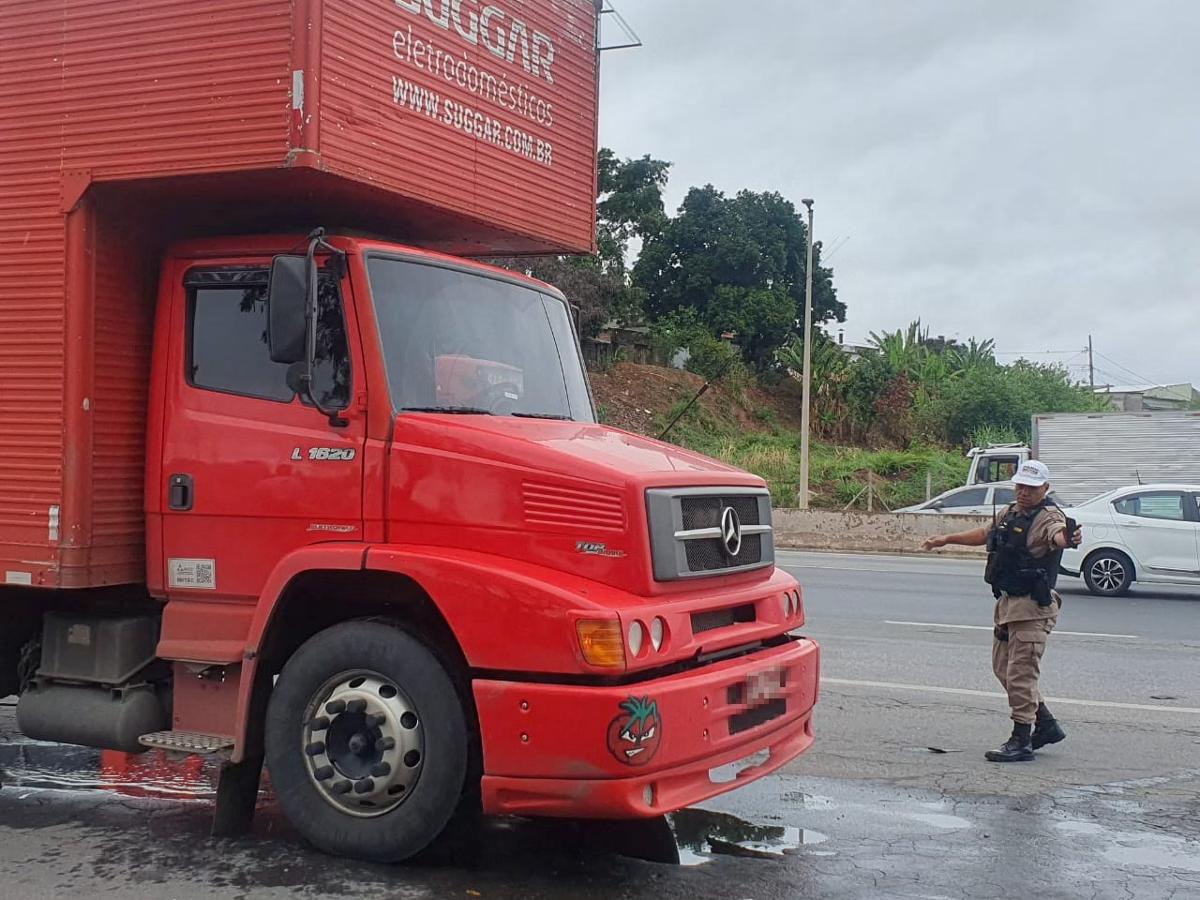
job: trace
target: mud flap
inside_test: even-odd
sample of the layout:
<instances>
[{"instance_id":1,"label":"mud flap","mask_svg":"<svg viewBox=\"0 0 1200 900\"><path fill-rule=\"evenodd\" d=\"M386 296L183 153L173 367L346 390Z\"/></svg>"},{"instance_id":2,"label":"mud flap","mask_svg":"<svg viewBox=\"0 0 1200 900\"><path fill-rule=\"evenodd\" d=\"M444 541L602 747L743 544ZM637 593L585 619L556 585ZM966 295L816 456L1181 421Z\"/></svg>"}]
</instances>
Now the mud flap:
<instances>
[{"instance_id":1,"label":"mud flap","mask_svg":"<svg viewBox=\"0 0 1200 900\"><path fill-rule=\"evenodd\" d=\"M263 755L258 755L238 763L228 763L222 766L218 776L216 806L211 831L213 837L236 837L248 833L252 825L256 807L260 779L263 766Z\"/></svg>"}]
</instances>

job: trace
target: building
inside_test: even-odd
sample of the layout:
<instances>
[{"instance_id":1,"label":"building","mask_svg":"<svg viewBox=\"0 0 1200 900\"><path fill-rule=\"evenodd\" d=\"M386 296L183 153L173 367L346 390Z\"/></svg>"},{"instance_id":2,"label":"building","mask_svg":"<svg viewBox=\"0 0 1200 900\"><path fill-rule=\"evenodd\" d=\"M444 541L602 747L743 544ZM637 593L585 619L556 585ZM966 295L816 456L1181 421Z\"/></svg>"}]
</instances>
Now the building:
<instances>
[{"instance_id":1,"label":"building","mask_svg":"<svg viewBox=\"0 0 1200 900\"><path fill-rule=\"evenodd\" d=\"M1187 383L1170 385L1138 385L1097 387L1095 392L1108 398L1115 410L1129 412L1200 409L1200 392L1192 385Z\"/></svg>"}]
</instances>

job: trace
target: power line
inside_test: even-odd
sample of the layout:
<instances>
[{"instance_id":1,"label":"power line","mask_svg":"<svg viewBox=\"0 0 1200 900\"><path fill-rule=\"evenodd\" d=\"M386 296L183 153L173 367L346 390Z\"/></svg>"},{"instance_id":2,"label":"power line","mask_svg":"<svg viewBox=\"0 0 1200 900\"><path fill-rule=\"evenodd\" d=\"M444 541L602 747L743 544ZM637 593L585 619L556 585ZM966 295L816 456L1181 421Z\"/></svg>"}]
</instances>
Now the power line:
<instances>
[{"instance_id":1,"label":"power line","mask_svg":"<svg viewBox=\"0 0 1200 900\"><path fill-rule=\"evenodd\" d=\"M1097 350L1095 355L1105 360L1120 370L1125 372L1129 376L1144 383L1157 386L1164 383L1139 374L1101 353Z\"/></svg>"},{"instance_id":2,"label":"power line","mask_svg":"<svg viewBox=\"0 0 1200 900\"><path fill-rule=\"evenodd\" d=\"M1099 386L1110 388L1114 386L1119 386L1126 376L1119 375L1096 367L1095 374L1103 377L1111 382L1109 385Z\"/></svg>"},{"instance_id":3,"label":"power line","mask_svg":"<svg viewBox=\"0 0 1200 900\"><path fill-rule=\"evenodd\" d=\"M820 263L822 265L826 264L834 255L847 244L851 237L849 234L843 238L838 239L830 250L828 254L822 253Z\"/></svg>"},{"instance_id":4,"label":"power line","mask_svg":"<svg viewBox=\"0 0 1200 900\"><path fill-rule=\"evenodd\" d=\"M1077 355L1082 352L1087 352L1074 349L1066 349L1062 350L1026 351L1001 351L995 352L995 355L1000 356L1006 355L1011 356L1050 355L1074 354Z\"/></svg>"}]
</instances>

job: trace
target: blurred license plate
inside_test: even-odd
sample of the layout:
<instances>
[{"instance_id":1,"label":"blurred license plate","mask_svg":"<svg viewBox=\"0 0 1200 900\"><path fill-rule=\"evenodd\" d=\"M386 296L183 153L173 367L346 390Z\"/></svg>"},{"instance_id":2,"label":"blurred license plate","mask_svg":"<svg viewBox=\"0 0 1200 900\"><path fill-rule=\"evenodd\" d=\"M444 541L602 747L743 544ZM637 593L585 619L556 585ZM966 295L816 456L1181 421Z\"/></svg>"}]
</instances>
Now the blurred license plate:
<instances>
[{"instance_id":1,"label":"blurred license plate","mask_svg":"<svg viewBox=\"0 0 1200 900\"><path fill-rule=\"evenodd\" d=\"M752 706L781 696L784 678L782 669L776 667L753 674L748 677L745 683L745 703Z\"/></svg>"}]
</instances>

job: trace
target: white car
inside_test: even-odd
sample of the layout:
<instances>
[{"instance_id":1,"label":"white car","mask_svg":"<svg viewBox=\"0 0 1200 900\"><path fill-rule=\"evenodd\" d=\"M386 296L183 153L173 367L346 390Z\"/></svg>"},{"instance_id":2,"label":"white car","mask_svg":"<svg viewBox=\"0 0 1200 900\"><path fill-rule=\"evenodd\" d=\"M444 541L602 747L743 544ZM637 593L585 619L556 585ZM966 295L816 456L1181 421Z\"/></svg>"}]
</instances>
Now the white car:
<instances>
[{"instance_id":1,"label":"white car","mask_svg":"<svg viewBox=\"0 0 1200 900\"><path fill-rule=\"evenodd\" d=\"M1002 513L1006 506L1016 500L1012 482L1005 481L1000 483L974 485L950 490L922 503L896 510L895 513L938 513L962 515L991 515L994 509L997 514Z\"/></svg>"},{"instance_id":2,"label":"white car","mask_svg":"<svg viewBox=\"0 0 1200 900\"><path fill-rule=\"evenodd\" d=\"M1126 593L1133 582L1185 585L1200 585L1200 485L1150 484L1117 489L1100 495L1064 512L1079 523L1083 531L1081 548L1064 551L1060 566L1064 575L1082 576L1091 593L1104 596L1118 596Z\"/></svg>"}]
</instances>

